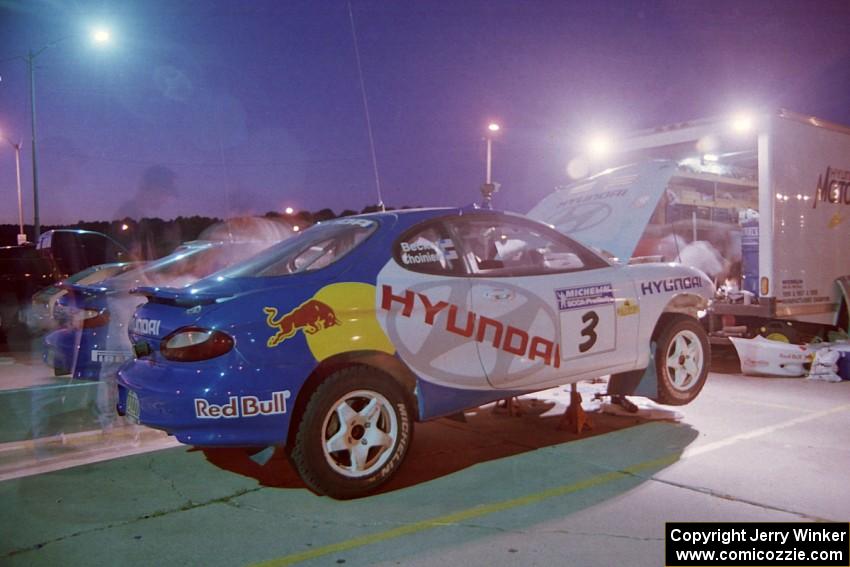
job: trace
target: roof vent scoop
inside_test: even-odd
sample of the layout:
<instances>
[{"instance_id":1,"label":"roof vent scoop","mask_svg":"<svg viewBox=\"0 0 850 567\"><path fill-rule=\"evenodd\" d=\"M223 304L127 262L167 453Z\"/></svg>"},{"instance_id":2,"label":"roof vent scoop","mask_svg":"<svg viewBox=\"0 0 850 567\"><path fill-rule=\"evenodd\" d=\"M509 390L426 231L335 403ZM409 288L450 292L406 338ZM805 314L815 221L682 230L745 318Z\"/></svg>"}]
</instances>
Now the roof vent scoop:
<instances>
[{"instance_id":1,"label":"roof vent scoop","mask_svg":"<svg viewBox=\"0 0 850 567\"><path fill-rule=\"evenodd\" d=\"M492 198L493 194L498 192L500 184L491 182L491 183L483 183L480 189L482 196L482 201L481 208L486 209L492 209Z\"/></svg>"}]
</instances>

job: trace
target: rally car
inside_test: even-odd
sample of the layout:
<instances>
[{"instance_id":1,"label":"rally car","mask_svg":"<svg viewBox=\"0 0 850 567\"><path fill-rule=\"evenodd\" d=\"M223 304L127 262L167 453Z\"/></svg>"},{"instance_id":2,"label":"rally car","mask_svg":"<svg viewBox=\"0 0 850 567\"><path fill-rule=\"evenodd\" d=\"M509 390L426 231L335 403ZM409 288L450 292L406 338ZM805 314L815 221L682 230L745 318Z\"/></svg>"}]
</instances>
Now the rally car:
<instances>
[{"instance_id":1,"label":"rally car","mask_svg":"<svg viewBox=\"0 0 850 567\"><path fill-rule=\"evenodd\" d=\"M184 243L167 256L146 264L136 264L134 269L126 270L96 283L88 282L70 283L62 287L66 293L58 300L64 319L64 326L46 335L44 339L44 359L57 375L71 373L74 379L98 380L106 374L113 375L119 364L132 357L126 326L140 299L129 294L130 290L141 285L159 283L174 286L186 285L272 245L270 241L212 241L200 240Z\"/></svg>"},{"instance_id":2,"label":"rally car","mask_svg":"<svg viewBox=\"0 0 850 567\"><path fill-rule=\"evenodd\" d=\"M140 262L117 262L96 265L85 269L59 282L53 284L41 290L33 295L30 308L26 315L27 324L30 329L36 331L50 330L55 328L63 323L62 306L58 303L60 298L68 294L68 288L71 284L84 285L92 285L130 270L138 268L141 264Z\"/></svg>"},{"instance_id":3,"label":"rally car","mask_svg":"<svg viewBox=\"0 0 850 567\"><path fill-rule=\"evenodd\" d=\"M709 343L696 317L712 296L714 286L701 271L674 264L623 265L612 261L544 224L513 214L469 208L405 210L326 221L240 264L181 289L141 288L148 301L136 310L129 329L136 357L119 370L119 411L194 446L284 446L304 481L315 491L342 499L364 495L388 479L400 466L412 439L413 422L449 415L499 399L607 374L620 394L644 393L664 404L687 404L701 391L707 375Z\"/></svg>"}]
</instances>

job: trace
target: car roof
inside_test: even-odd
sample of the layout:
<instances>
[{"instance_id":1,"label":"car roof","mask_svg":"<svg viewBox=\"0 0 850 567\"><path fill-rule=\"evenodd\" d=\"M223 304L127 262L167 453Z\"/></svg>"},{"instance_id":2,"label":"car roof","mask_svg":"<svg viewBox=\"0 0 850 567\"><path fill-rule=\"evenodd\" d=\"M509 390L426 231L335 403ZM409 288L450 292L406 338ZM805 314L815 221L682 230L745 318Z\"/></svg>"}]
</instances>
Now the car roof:
<instances>
[{"instance_id":1,"label":"car roof","mask_svg":"<svg viewBox=\"0 0 850 567\"><path fill-rule=\"evenodd\" d=\"M502 215L531 220L527 216L517 213L509 211L497 209L482 208L476 205L470 205L463 207L435 207L402 209L387 211L365 213L348 217L341 217L331 220L337 220L347 218L362 218L379 220L383 219L396 217L419 216L424 219L432 217L459 215Z\"/></svg>"}]
</instances>

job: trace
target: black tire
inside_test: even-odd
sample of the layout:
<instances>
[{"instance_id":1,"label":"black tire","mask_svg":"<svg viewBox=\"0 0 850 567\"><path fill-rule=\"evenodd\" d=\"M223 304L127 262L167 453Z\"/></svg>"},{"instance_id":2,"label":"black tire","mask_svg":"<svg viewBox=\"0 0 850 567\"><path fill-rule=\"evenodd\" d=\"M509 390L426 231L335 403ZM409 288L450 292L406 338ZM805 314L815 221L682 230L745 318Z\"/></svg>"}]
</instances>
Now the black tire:
<instances>
[{"instance_id":1,"label":"black tire","mask_svg":"<svg viewBox=\"0 0 850 567\"><path fill-rule=\"evenodd\" d=\"M413 430L412 415L407 396L399 383L389 376L375 369L363 366L353 366L338 371L327 377L311 396L299 423L291 456L292 461L305 483L318 493L341 499L355 498L369 493L388 480L399 468L411 443ZM367 416L366 411L373 404L371 413Z\"/></svg>"},{"instance_id":2,"label":"black tire","mask_svg":"<svg viewBox=\"0 0 850 567\"><path fill-rule=\"evenodd\" d=\"M702 326L694 319L684 315L666 316L656 337L655 365L658 385L658 393L657 402L667 405L685 405L694 400L704 386L707 377L710 358L710 347L708 337Z\"/></svg>"},{"instance_id":3,"label":"black tire","mask_svg":"<svg viewBox=\"0 0 850 567\"><path fill-rule=\"evenodd\" d=\"M759 335L771 340L792 344L800 344L800 334L798 330L786 323L775 321L770 321L758 329L758 335Z\"/></svg>"}]
</instances>

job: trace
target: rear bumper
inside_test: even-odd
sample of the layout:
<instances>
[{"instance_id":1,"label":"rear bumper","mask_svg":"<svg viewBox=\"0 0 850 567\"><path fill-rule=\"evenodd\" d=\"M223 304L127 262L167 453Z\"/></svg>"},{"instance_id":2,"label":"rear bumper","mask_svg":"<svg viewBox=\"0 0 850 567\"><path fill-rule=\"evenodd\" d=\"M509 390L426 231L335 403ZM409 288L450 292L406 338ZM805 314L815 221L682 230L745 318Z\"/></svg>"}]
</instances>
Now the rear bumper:
<instances>
[{"instance_id":1,"label":"rear bumper","mask_svg":"<svg viewBox=\"0 0 850 567\"><path fill-rule=\"evenodd\" d=\"M120 368L118 375L119 392L118 411L123 414L126 410L126 402L129 391L134 391L139 401L139 420L141 424L165 431L183 443L199 446L261 446L285 444L297 386L286 386L280 371L274 373L274 383L262 378L271 374L241 366L230 366L219 363L186 363L159 364L144 359L131 361Z\"/></svg>"},{"instance_id":2,"label":"rear bumper","mask_svg":"<svg viewBox=\"0 0 850 567\"><path fill-rule=\"evenodd\" d=\"M48 334L44 340L45 349L43 355L44 362L56 369L71 370L73 378L85 380L99 380L105 378L107 374L114 375L118 366L133 356L129 350L121 349L107 349L102 347L107 343L107 330L83 330L67 328L62 328Z\"/></svg>"}]
</instances>

